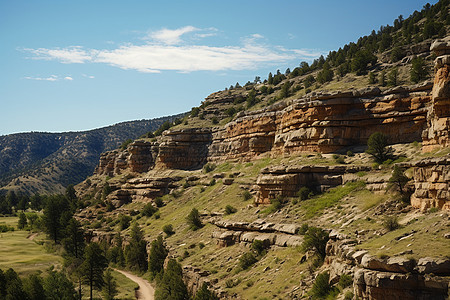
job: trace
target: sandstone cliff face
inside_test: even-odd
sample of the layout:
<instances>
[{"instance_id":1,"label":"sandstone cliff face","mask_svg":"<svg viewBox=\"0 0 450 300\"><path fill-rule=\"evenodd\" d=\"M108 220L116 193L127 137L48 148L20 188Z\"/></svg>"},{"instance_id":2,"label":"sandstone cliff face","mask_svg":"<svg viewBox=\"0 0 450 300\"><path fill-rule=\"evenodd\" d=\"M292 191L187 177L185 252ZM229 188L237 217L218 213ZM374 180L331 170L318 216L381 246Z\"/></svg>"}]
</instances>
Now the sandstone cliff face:
<instances>
[{"instance_id":1,"label":"sandstone cliff face","mask_svg":"<svg viewBox=\"0 0 450 300\"><path fill-rule=\"evenodd\" d=\"M431 46L431 50L438 56L435 60L435 75L432 96L432 105L427 116L427 126L423 133L423 150L427 152L439 147L450 147L450 64L450 37L448 37L444 40L436 40Z\"/></svg>"},{"instance_id":2,"label":"sandstone cliff face","mask_svg":"<svg viewBox=\"0 0 450 300\"><path fill-rule=\"evenodd\" d=\"M391 143L403 143L421 140L421 133L426 125L426 118L431 99L431 82L411 87L399 87L382 92L377 88L371 88L355 91L326 94L316 94L312 93L301 99L280 103L261 111L252 112L242 116L226 125L224 129L214 133L213 140L209 150L209 161L241 158L251 159L262 153L269 152L275 155L308 151L327 153L334 152L349 146L365 144L369 136L376 131L380 131L392 138Z\"/></svg>"},{"instance_id":3,"label":"sandstone cliff face","mask_svg":"<svg viewBox=\"0 0 450 300\"><path fill-rule=\"evenodd\" d=\"M208 147L211 142L211 131L207 128L204 129L200 128L193 128L189 129L185 129L176 131L168 131L164 133L162 140L159 146L159 153L157 163L158 168L159 167L188 170L187 169L201 168L207 161Z\"/></svg>"},{"instance_id":4,"label":"sandstone cliff face","mask_svg":"<svg viewBox=\"0 0 450 300\"><path fill-rule=\"evenodd\" d=\"M414 193L411 197L411 205L424 211L433 207L443 209L450 210L450 157L448 154L446 157L430 159L426 159L419 162L414 166L414 172L413 176L415 189Z\"/></svg>"},{"instance_id":5,"label":"sandstone cliff face","mask_svg":"<svg viewBox=\"0 0 450 300\"><path fill-rule=\"evenodd\" d=\"M276 198L277 196L288 197L296 196L296 194L302 186L309 187L312 191L322 192L334 187L345 184L347 182L355 179L355 173L362 171L367 171L371 169L366 166L311 166L303 165L301 166L281 166L263 169L256 182L257 188L257 193L255 201L256 204L270 204L270 200Z\"/></svg>"}]
</instances>

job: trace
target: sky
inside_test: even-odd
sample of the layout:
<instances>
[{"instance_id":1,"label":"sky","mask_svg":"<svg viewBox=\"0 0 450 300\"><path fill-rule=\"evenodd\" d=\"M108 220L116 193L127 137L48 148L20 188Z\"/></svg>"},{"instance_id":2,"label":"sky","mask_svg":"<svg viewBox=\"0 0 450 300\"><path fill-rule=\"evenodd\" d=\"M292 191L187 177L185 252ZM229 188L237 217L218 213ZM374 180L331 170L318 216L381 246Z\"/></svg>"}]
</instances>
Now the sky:
<instances>
[{"instance_id":1,"label":"sky","mask_svg":"<svg viewBox=\"0 0 450 300\"><path fill-rule=\"evenodd\" d=\"M57 132L89 130L125 121L155 118L185 112L200 104L208 95L238 82L242 85L258 76L265 80L269 72L296 68L301 61L311 62L316 58L370 33L382 25L391 24L400 15L406 17L416 10L420 10L428 1L410 0L343 0L305 1L301 0L213 1L94 0L0 0L0 135L33 131Z\"/></svg>"}]
</instances>

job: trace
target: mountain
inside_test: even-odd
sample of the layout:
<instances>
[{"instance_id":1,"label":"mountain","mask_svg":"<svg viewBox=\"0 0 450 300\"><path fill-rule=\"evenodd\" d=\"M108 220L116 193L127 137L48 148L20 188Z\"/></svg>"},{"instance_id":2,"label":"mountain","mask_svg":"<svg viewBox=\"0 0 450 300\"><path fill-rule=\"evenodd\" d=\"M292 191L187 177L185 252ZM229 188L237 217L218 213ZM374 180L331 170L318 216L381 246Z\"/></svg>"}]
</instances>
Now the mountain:
<instances>
[{"instance_id":1,"label":"mountain","mask_svg":"<svg viewBox=\"0 0 450 300\"><path fill-rule=\"evenodd\" d=\"M189 292L194 295L205 283L223 299L448 299L450 279L450 250L448 246L450 219L450 34L449 1L440 1L434 6L426 5L423 10L359 39L309 64L303 63L291 71L270 73L267 79L234 86L210 95L179 122L165 125L163 133L155 138L139 138L123 148L103 153L93 175L75 187L81 208L75 216L89 233L91 240L108 244L114 252L119 241L132 241L136 231L130 224L138 224L152 252L162 235L169 255L182 265L182 276ZM376 143L385 157L380 160L373 155ZM140 267L128 261L127 268ZM155 279L156 289L164 283ZM150 265L155 262L150 254Z\"/></svg>"},{"instance_id":2,"label":"mountain","mask_svg":"<svg viewBox=\"0 0 450 300\"><path fill-rule=\"evenodd\" d=\"M183 116L178 115L146 120L125 122L93 130L77 132L51 133L42 133L38 132L22 133L0 136L0 186L2 191L11 190L18 191L29 194L40 193L46 194L64 191L65 187L70 184L77 184L93 172L101 153L118 147L128 139L134 139L148 132L157 130L164 122Z\"/></svg>"}]
</instances>

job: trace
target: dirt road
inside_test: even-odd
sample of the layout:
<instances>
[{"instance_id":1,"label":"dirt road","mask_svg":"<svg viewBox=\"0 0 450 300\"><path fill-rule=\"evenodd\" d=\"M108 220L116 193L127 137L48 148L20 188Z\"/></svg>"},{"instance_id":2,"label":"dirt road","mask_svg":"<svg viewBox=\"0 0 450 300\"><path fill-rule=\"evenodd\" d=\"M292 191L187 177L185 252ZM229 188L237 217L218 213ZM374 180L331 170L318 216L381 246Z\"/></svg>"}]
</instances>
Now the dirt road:
<instances>
[{"instance_id":1,"label":"dirt road","mask_svg":"<svg viewBox=\"0 0 450 300\"><path fill-rule=\"evenodd\" d=\"M115 269L114 270L121 273L127 277L131 280L135 282L139 285L139 289L137 291L137 299L140 300L154 300L154 289L147 280L144 279L126 271Z\"/></svg>"}]
</instances>

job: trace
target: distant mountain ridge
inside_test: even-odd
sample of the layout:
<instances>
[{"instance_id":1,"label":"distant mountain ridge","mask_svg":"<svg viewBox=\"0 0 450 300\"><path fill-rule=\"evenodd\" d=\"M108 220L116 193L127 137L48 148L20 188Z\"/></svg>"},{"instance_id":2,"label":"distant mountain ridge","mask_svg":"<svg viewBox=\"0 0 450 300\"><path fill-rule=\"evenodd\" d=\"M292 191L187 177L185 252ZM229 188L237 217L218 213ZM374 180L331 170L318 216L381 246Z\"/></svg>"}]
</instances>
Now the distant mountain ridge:
<instances>
[{"instance_id":1,"label":"distant mountain ridge","mask_svg":"<svg viewBox=\"0 0 450 300\"><path fill-rule=\"evenodd\" d=\"M126 139L134 139L150 131L156 131L165 121L172 120L183 115L175 115L148 120L128 121L101 128L85 131L56 133L34 132L22 133L0 136L0 191L14 190L29 194L40 193L54 193L63 191L67 185L79 183L92 173L102 152L118 148Z\"/></svg>"}]
</instances>

